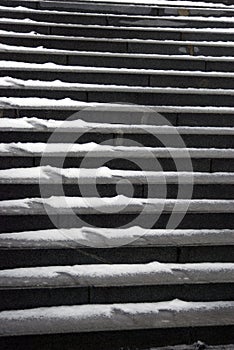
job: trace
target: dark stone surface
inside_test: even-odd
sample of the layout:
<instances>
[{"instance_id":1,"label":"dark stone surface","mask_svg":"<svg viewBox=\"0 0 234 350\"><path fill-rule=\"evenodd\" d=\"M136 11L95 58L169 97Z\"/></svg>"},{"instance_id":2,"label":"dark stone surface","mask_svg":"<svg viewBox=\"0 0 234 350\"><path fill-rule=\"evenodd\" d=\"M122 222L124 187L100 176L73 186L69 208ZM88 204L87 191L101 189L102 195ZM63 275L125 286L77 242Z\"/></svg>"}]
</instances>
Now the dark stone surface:
<instances>
[{"instance_id":1,"label":"dark stone surface","mask_svg":"<svg viewBox=\"0 0 234 350\"><path fill-rule=\"evenodd\" d=\"M106 197L112 197L121 194L129 197L142 198L181 198L189 199L190 189L191 185L180 185L180 190L183 191L184 195L178 196L178 185L174 184L160 185L150 185L149 189L148 186L133 184L129 186L129 185L120 184L116 186L115 184L101 184L87 185L87 184L79 186L77 180L77 184L65 184L62 188L58 185L54 184L45 184L41 185L43 197L58 196L63 194L67 196L76 196L91 197L95 196ZM192 198L197 199L234 199L234 185L216 184L203 184L201 185L194 185L193 188ZM40 186L36 184L0 184L0 200L21 199L26 198L40 197L41 195Z\"/></svg>"},{"instance_id":2,"label":"dark stone surface","mask_svg":"<svg viewBox=\"0 0 234 350\"><path fill-rule=\"evenodd\" d=\"M155 261L176 263L177 259L177 247L138 247L132 248L123 246L115 248L94 248L76 247L76 243L74 241L74 245L58 249L0 249L0 268L2 269L22 267L53 266L57 266L81 264L118 264L122 263L131 264L145 263Z\"/></svg>"},{"instance_id":3,"label":"dark stone surface","mask_svg":"<svg viewBox=\"0 0 234 350\"><path fill-rule=\"evenodd\" d=\"M38 287L36 288L27 288L5 289L0 289L0 311L5 310L24 309L41 307L45 307L66 305L70 305L89 304L89 293L88 288L82 287L76 286L78 287L70 288L63 287L43 288Z\"/></svg>"},{"instance_id":4,"label":"dark stone surface","mask_svg":"<svg viewBox=\"0 0 234 350\"><path fill-rule=\"evenodd\" d=\"M113 84L117 85L138 86L149 86L149 75L145 74L139 74L141 75L133 74L125 74L98 72L97 73L83 72L58 72L34 70L23 71L19 69L19 70L0 70L0 76L10 76L15 78L24 79L37 79L41 80L48 81L59 79L65 82L78 83L101 84Z\"/></svg>"},{"instance_id":5,"label":"dark stone surface","mask_svg":"<svg viewBox=\"0 0 234 350\"><path fill-rule=\"evenodd\" d=\"M31 336L0 337L1 350L12 350L12 348L19 350L23 350L26 348L30 348L30 350L56 350L60 349L75 350L78 346L80 350L140 350L167 345L186 344L191 344L200 339L205 342L211 344L230 344L234 342L233 336L234 332L234 326L225 326L211 327L176 328L160 329L138 330L125 331L80 333L60 334L51 335L51 334ZM217 349L221 350L222 348Z\"/></svg>"},{"instance_id":6,"label":"dark stone surface","mask_svg":"<svg viewBox=\"0 0 234 350\"><path fill-rule=\"evenodd\" d=\"M132 226L132 223L144 227L165 229L167 226L170 216L169 214L164 213L158 218L156 214L147 214L137 219L138 214L124 214L118 213L116 214L87 214L79 215L79 219L75 215L71 216L61 215L57 217L54 217L54 221L57 227L72 228L90 225L98 227L108 227L112 228L126 226L127 227ZM183 219L181 218L181 214L174 214L174 219L180 221L176 228L187 229L198 229L202 228L207 229L234 229L233 214L231 213L186 213ZM6 216L0 215L0 232L3 233L54 228L54 225L46 215L8 215Z\"/></svg>"}]
</instances>

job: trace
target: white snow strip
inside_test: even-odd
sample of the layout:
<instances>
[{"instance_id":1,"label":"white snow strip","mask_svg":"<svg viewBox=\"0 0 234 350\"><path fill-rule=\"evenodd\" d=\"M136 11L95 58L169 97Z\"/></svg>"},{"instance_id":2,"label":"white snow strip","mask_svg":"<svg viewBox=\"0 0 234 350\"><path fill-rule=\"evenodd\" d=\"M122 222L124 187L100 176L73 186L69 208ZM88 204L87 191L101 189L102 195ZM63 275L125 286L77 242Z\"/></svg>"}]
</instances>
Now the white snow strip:
<instances>
[{"instance_id":1,"label":"white snow strip","mask_svg":"<svg viewBox=\"0 0 234 350\"><path fill-rule=\"evenodd\" d=\"M104 248L124 246L142 247L173 246L205 246L234 245L234 230L224 229L216 230L218 229L198 229L176 229L172 230L164 229L147 229L137 226L120 229L88 227L64 229L55 229L7 233L0 234L0 248L31 248L52 249L56 248L61 249L66 249L88 247Z\"/></svg>"},{"instance_id":2,"label":"white snow strip","mask_svg":"<svg viewBox=\"0 0 234 350\"><path fill-rule=\"evenodd\" d=\"M160 158L189 158L187 157L196 158L234 158L234 149L199 148L189 148L157 147L118 146L104 145L91 142L82 144L60 143L19 143L0 143L0 156L58 156L65 157L63 156L82 157L111 157L111 159L125 157L132 158L141 158L154 159L155 157Z\"/></svg>"},{"instance_id":3,"label":"white snow strip","mask_svg":"<svg viewBox=\"0 0 234 350\"><path fill-rule=\"evenodd\" d=\"M158 59L186 60L197 61L207 61L230 62L234 62L234 57L230 56L219 56L221 57L213 56L202 56L180 55L173 55L151 54L125 53L102 52L92 51L79 51L69 50L53 49L49 49L42 47L31 47L17 46L4 44L0 44L0 52L4 52L25 53L29 54L31 53L46 54L65 55L88 56L115 57L138 58L153 59L151 58Z\"/></svg>"},{"instance_id":4,"label":"white snow strip","mask_svg":"<svg viewBox=\"0 0 234 350\"><path fill-rule=\"evenodd\" d=\"M0 215L45 215L47 212L56 215L70 214L74 215L74 213L81 214L120 214L141 213L143 210L145 214L154 214L164 212L171 212L173 211L179 213L189 212L206 213L234 213L234 200L229 200L191 199L171 199L131 198L121 195L113 197L76 197L54 196L47 198L29 198L13 200L0 201Z\"/></svg>"},{"instance_id":5,"label":"white snow strip","mask_svg":"<svg viewBox=\"0 0 234 350\"><path fill-rule=\"evenodd\" d=\"M44 334L101 331L143 329L179 327L234 325L234 320L233 316L234 308L234 302L221 301L219 302L185 302L177 299L172 301L153 303L146 303L98 305L65 306L37 308L25 310L16 310L0 312L0 321L1 325L0 332L0 336L15 335Z\"/></svg>"},{"instance_id":6,"label":"white snow strip","mask_svg":"<svg viewBox=\"0 0 234 350\"><path fill-rule=\"evenodd\" d=\"M234 114L234 107L221 107L207 106L203 107L191 106L159 106L139 105L112 103L100 103L90 102L76 101L69 98L54 100L56 99L52 99L33 97L22 98L14 97L0 97L0 109L36 109L41 109L46 110L49 108L55 110L66 110L77 111L90 108L90 110L106 110L136 111L136 107L139 111L169 113L210 113L220 114L224 113L229 114ZM110 115L111 118L111 112Z\"/></svg>"},{"instance_id":7,"label":"white snow strip","mask_svg":"<svg viewBox=\"0 0 234 350\"><path fill-rule=\"evenodd\" d=\"M179 264L152 262L147 264L109 264L87 265L63 266L53 266L29 268L18 268L0 271L0 282L1 288L50 287L74 287L97 286L102 287L113 286L160 285L177 284L224 283L230 282L234 284L234 263L195 263Z\"/></svg>"},{"instance_id":8,"label":"white snow strip","mask_svg":"<svg viewBox=\"0 0 234 350\"><path fill-rule=\"evenodd\" d=\"M45 63L41 64L33 63L0 60L0 64L1 70L17 70L26 71L30 70L60 72L86 73L94 73L129 74L141 74L160 75L185 76L190 76L192 77L197 76L206 78L207 77L213 77L234 78L234 73L230 72L214 72L192 71L187 71L165 70L143 69L119 68L96 67L82 66L71 66L59 65L52 62Z\"/></svg>"},{"instance_id":9,"label":"white snow strip","mask_svg":"<svg viewBox=\"0 0 234 350\"><path fill-rule=\"evenodd\" d=\"M132 183L141 184L191 184L234 184L234 173L226 172L208 173L196 172L192 173L186 172L166 172L144 171L115 170L105 167L101 167L96 169L76 168L67 168L65 169L52 167L48 165L48 166L35 167L31 168L15 168L0 170L0 184L9 184L24 183L29 184L48 183L81 184L94 184L98 183L107 184L115 184L123 179L128 180Z\"/></svg>"},{"instance_id":10,"label":"white snow strip","mask_svg":"<svg viewBox=\"0 0 234 350\"><path fill-rule=\"evenodd\" d=\"M107 123L99 122L88 122L82 119L68 120L63 121L50 119L49 120L36 118L34 117L30 118L26 117L13 119L13 118L2 118L0 120L0 131L10 131L25 132L23 131L37 132L41 131L46 132L65 132L69 133L73 132L82 133L86 132L91 133L95 133L99 132L104 133L117 133L140 134L144 134L148 132L154 135L226 135L234 135L234 127L195 127L162 125L142 124L120 124L111 122Z\"/></svg>"},{"instance_id":11,"label":"white snow strip","mask_svg":"<svg viewBox=\"0 0 234 350\"><path fill-rule=\"evenodd\" d=\"M23 89L46 90L51 90L80 91L99 91L136 93L175 94L217 95L223 95L234 96L234 89L224 89L192 88L182 88L160 87L148 87L134 86L114 85L94 84L72 83L64 82L60 80L49 81L33 80L26 80L9 77L0 77L0 89Z\"/></svg>"}]
</instances>

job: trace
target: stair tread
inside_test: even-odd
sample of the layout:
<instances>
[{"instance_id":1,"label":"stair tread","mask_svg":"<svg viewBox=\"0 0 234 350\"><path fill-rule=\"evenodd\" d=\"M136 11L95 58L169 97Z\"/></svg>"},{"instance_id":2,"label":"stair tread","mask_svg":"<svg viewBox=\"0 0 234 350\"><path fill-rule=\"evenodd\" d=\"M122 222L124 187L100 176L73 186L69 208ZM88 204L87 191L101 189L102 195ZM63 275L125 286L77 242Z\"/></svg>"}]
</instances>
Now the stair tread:
<instances>
[{"instance_id":1,"label":"stair tread","mask_svg":"<svg viewBox=\"0 0 234 350\"><path fill-rule=\"evenodd\" d=\"M224 149L212 148L202 148L158 147L119 146L115 146L98 144L94 142L80 144L64 143L42 143L44 142L26 143L19 142L17 143L0 143L0 156L19 156L23 157L46 156L60 156L58 157L66 156L81 157L85 156L92 157L107 157L111 156L111 159L121 158L121 156L133 157L140 158L144 157L152 160L152 156L159 158L189 158L187 157L196 158L234 158L234 149L230 149L222 148Z\"/></svg>"},{"instance_id":2,"label":"stair tread","mask_svg":"<svg viewBox=\"0 0 234 350\"><path fill-rule=\"evenodd\" d=\"M134 198L129 198L123 195L118 195L114 197L78 197L52 196L48 198L30 198L0 201L0 215L44 215L48 212L55 215L57 214L61 215L78 213L76 214L111 214L115 213L122 214L129 214L133 213L138 214L144 212L144 214L171 213L171 212L178 213L190 212L197 213L234 213L234 200L221 200L217 199L213 200L207 199L176 199Z\"/></svg>"},{"instance_id":3,"label":"stair tread","mask_svg":"<svg viewBox=\"0 0 234 350\"><path fill-rule=\"evenodd\" d=\"M156 328L203 326L228 325L233 325L234 302L186 302L178 300L164 302L152 303L118 304L106 305L90 305L49 307L23 310L4 311L0 313L0 318L2 325L0 336L14 335L61 333L84 332L111 330L149 329Z\"/></svg>"},{"instance_id":4,"label":"stair tread","mask_svg":"<svg viewBox=\"0 0 234 350\"><path fill-rule=\"evenodd\" d=\"M158 247L163 246L167 247L174 246L213 246L234 245L234 230L228 229L192 229L188 230L184 229L177 229L173 230L167 229L155 229L147 230L138 226L134 226L129 228L117 229L92 227L88 227L65 229L54 229L6 233L0 234L0 248L6 249L68 249L74 246L80 249L87 247L110 248L123 245L129 248L134 247Z\"/></svg>"},{"instance_id":5,"label":"stair tread","mask_svg":"<svg viewBox=\"0 0 234 350\"><path fill-rule=\"evenodd\" d=\"M157 118L155 121L155 125L151 123L145 124L120 124L112 122L111 120L107 123L101 121L97 122L89 122L82 119L62 121L50 119L48 120L37 118L30 118L26 117L13 119L14 118L1 118L0 119L0 132L10 131L15 132L25 131L34 132L71 132L108 133L115 132L117 133L144 134L148 132L154 135L179 135L203 135L234 135L234 127L213 127L183 126L161 125L157 125Z\"/></svg>"},{"instance_id":6,"label":"stair tread","mask_svg":"<svg viewBox=\"0 0 234 350\"><path fill-rule=\"evenodd\" d=\"M102 167L95 169L76 168L64 169L48 166L40 166L42 167L22 168L13 168L4 170L0 170L0 184L34 184L45 183L58 184L62 182L64 184L76 184L80 183L85 184L89 184L100 183L105 184L118 183L121 179L130 181L131 183L146 184L197 184L234 184L234 173L230 172L204 173L194 172L186 172L176 171L178 172L166 171L162 172L148 171L114 170L107 167Z\"/></svg>"},{"instance_id":7,"label":"stair tread","mask_svg":"<svg viewBox=\"0 0 234 350\"><path fill-rule=\"evenodd\" d=\"M234 263L212 263L178 264L152 262L147 264L110 264L86 265L64 266L50 266L31 268L19 268L0 271L0 279L1 289L6 288L26 288L30 287L34 288L62 287L69 287L100 286L104 287L115 286L165 285L174 284L191 284L214 283L234 283Z\"/></svg>"},{"instance_id":8,"label":"stair tread","mask_svg":"<svg viewBox=\"0 0 234 350\"><path fill-rule=\"evenodd\" d=\"M136 106L133 107L131 104L125 103L117 104L119 103L109 103L87 102L73 100L69 98L59 99L53 99L34 97L0 97L0 109L42 109L49 110L47 109L56 110L68 110L75 111L84 109L86 107L94 108L98 108L95 110L100 110L108 107L113 110L113 108L127 110L133 111ZM138 105L138 108L147 108L147 111L159 112L178 113L188 113L221 114L223 113L228 114L234 114L234 107L225 107L203 106L155 106Z\"/></svg>"}]
</instances>

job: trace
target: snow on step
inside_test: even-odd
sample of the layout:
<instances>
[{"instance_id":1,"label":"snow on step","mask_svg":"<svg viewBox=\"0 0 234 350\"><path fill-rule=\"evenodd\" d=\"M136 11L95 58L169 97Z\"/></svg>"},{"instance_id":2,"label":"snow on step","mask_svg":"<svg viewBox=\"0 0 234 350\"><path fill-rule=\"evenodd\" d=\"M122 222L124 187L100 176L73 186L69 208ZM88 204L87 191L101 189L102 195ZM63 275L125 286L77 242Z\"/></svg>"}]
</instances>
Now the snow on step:
<instances>
[{"instance_id":1,"label":"snow on step","mask_svg":"<svg viewBox=\"0 0 234 350\"><path fill-rule=\"evenodd\" d=\"M232 5L228 5L224 4L221 2L217 3L213 3L212 0L210 2L198 1L198 2L183 0L172 0L174 1L168 0L157 0L157 5L164 6L187 6L215 8L226 8L224 9L234 8L234 6ZM155 7L155 1L151 0L132 0L131 3L138 4L146 4L150 6L151 7ZM119 1L114 0L110 0L109 3L129 4L129 0L117 0ZM91 1L98 2L105 2L104 0L98 1L100 0L85 0L88 2L93 2Z\"/></svg>"},{"instance_id":2,"label":"snow on step","mask_svg":"<svg viewBox=\"0 0 234 350\"><path fill-rule=\"evenodd\" d=\"M100 228L88 227L64 229L54 229L7 233L0 234L0 248L18 248L63 249L75 247L80 249L85 247L108 248L120 246L137 247L180 246L214 246L230 245L230 250L234 244L234 230L224 229L216 230L218 229L176 229L172 230L166 229L153 229L147 230L138 226L122 229L114 228Z\"/></svg>"},{"instance_id":3,"label":"snow on step","mask_svg":"<svg viewBox=\"0 0 234 350\"><path fill-rule=\"evenodd\" d=\"M197 16L185 17L181 16L177 17L169 16L161 16L157 18L155 17L155 22L156 26L153 26L151 18L148 22L144 19L137 21L137 25L134 25L134 22L127 26L123 24L118 26L112 25L86 24L73 24L64 22L58 23L51 22L45 21L38 21L30 19L31 18L18 19L6 17L1 19L0 23L10 24L14 22L16 24L44 26L57 27L63 27L68 26L71 28L86 28L110 30L121 31L119 30L130 31L139 31L148 32L169 31L173 32L175 31L179 31L183 33L223 33L228 34L227 29L220 27L196 28L196 22L214 23L216 22L218 24L223 23L225 27L229 23L233 23L232 17L201 17ZM191 22L191 26L188 28L183 28L184 22ZM233 35L234 28L229 28L229 33ZM127 25L129 23L126 18ZM163 25L160 26L160 21ZM157 20L159 24L158 26ZM181 25L181 27L177 27Z\"/></svg>"},{"instance_id":4,"label":"snow on step","mask_svg":"<svg viewBox=\"0 0 234 350\"><path fill-rule=\"evenodd\" d=\"M48 35L39 33L34 31L30 32L18 32L14 31L0 30L0 37L7 37L32 38L36 39L57 40L80 41L87 41L104 42L108 44L109 42L130 43L152 44L159 45L159 44L164 45L179 45L183 46L186 45L218 47L234 47L234 41L203 41L179 40L181 41L175 40L160 40L150 39L116 38L110 38L88 37L73 36L53 35Z\"/></svg>"},{"instance_id":5,"label":"snow on step","mask_svg":"<svg viewBox=\"0 0 234 350\"><path fill-rule=\"evenodd\" d=\"M63 215L64 214L75 214L111 214L115 213L122 214L141 213L150 214L154 214L163 212L168 213L174 212L181 213L187 212L208 213L234 213L234 200L222 200L194 199L190 200L186 199L159 199L130 198L123 195L119 195L112 197L88 197L76 197L54 196L47 198L29 198L14 200L8 200L0 201L0 215L46 215L46 213Z\"/></svg>"},{"instance_id":6,"label":"snow on step","mask_svg":"<svg viewBox=\"0 0 234 350\"><path fill-rule=\"evenodd\" d=\"M66 110L77 111L90 108L90 110L103 110L108 111L108 107L110 111L136 111L136 106L129 104L106 103L86 102L73 100L69 98L54 100L56 99L51 99L35 97L28 97L24 98L20 97L0 97L0 109L40 109L45 110L49 109L58 110ZM221 107L207 106L203 107L191 106L161 106L137 105L138 111L146 111L166 113L184 113L223 114L221 113L230 114L234 114L234 107ZM110 120L111 118L111 112L110 114Z\"/></svg>"},{"instance_id":7,"label":"snow on step","mask_svg":"<svg viewBox=\"0 0 234 350\"><path fill-rule=\"evenodd\" d=\"M234 96L234 89L224 89L192 88L175 88L167 87L163 88L159 87L149 87L116 85L98 84L71 83L61 81L61 80L48 81L34 80L26 80L14 78L8 76L4 77L0 77L0 89L22 89L45 90L84 91L122 92L131 93L144 93L167 94L185 94L208 95L223 95Z\"/></svg>"},{"instance_id":8,"label":"snow on step","mask_svg":"<svg viewBox=\"0 0 234 350\"><path fill-rule=\"evenodd\" d=\"M234 313L234 302L186 302L176 299L171 301L154 303L146 303L99 305L64 306L37 308L25 310L17 310L0 312L0 324L1 322L0 336L15 335L38 334L64 333L121 330L142 329L180 327L230 325L234 325L233 311Z\"/></svg>"},{"instance_id":9,"label":"snow on step","mask_svg":"<svg viewBox=\"0 0 234 350\"><path fill-rule=\"evenodd\" d=\"M185 20L190 20L194 18L196 20L204 20L208 19L208 21L214 19L217 21L229 21L233 22L232 18L226 17L218 17L220 18L210 16L208 17L198 16L194 16L191 18L187 16L165 16L167 15L162 16L136 15L131 15L107 13L101 14L102 13L85 12L81 12L75 11L75 12L60 10L33 9L22 6L12 7L8 6L4 6L0 5L0 11L30 14L47 14L76 16L87 17L87 16L102 17L108 16L108 18L133 18L140 21L141 19L150 20L165 19L180 20L178 19ZM229 7L224 10L229 12L233 7ZM159 7L158 4L154 4L153 8ZM193 5L194 7L194 2Z\"/></svg>"},{"instance_id":10,"label":"snow on step","mask_svg":"<svg viewBox=\"0 0 234 350\"><path fill-rule=\"evenodd\" d=\"M165 70L143 69L119 68L96 67L82 66L76 66L62 65L56 64L52 62L42 63L44 64L10 61L0 60L0 65L2 70L11 70L13 71L17 70L26 71L43 71L62 72L85 73L100 73L123 74L136 74L143 75L145 74L156 75L189 76L194 77L194 76L207 78L210 77L234 78L234 73L230 72L218 72L188 71Z\"/></svg>"},{"instance_id":11,"label":"snow on step","mask_svg":"<svg viewBox=\"0 0 234 350\"><path fill-rule=\"evenodd\" d=\"M53 184L57 183L70 184L93 184L97 183L108 184L117 183L122 179L128 180L132 183L141 184L192 184L234 184L234 173L228 172L208 173L202 172L204 173L195 172L191 174L190 172L165 172L121 170L114 170L107 167L101 167L96 169L78 168L58 168L49 166L45 166L28 168L15 168L0 170L0 184L30 184L49 183Z\"/></svg>"},{"instance_id":12,"label":"snow on step","mask_svg":"<svg viewBox=\"0 0 234 350\"><path fill-rule=\"evenodd\" d=\"M32 53L44 54L67 55L90 56L113 57L130 58L159 59L180 60L201 61L226 62L234 62L234 57L230 56L219 56L221 57L213 56L202 56L180 55L154 54L130 53L107 52L89 51L78 51L70 50L54 49L50 49L41 47L30 47L9 45L0 43L0 52L4 52L25 53L29 54Z\"/></svg>"},{"instance_id":13,"label":"snow on step","mask_svg":"<svg viewBox=\"0 0 234 350\"><path fill-rule=\"evenodd\" d=\"M98 286L104 287L115 286L156 285L179 284L224 283L234 283L234 263L212 263L178 264L161 263L157 262L152 262L147 264L109 264L87 265L63 266L34 267L32 268L19 268L0 271L0 282L1 288L11 288L40 287L77 286L81 287L88 286Z\"/></svg>"},{"instance_id":14,"label":"snow on step","mask_svg":"<svg viewBox=\"0 0 234 350\"><path fill-rule=\"evenodd\" d=\"M0 143L0 156L4 157L25 156L44 156L49 157L58 156L81 157L111 157L111 159L126 157L154 159L155 157L160 158L189 158L187 157L196 158L234 158L234 149L197 148L189 148L157 147L118 146L105 145L101 145L94 142L80 144L62 143L19 143Z\"/></svg>"},{"instance_id":15,"label":"snow on step","mask_svg":"<svg viewBox=\"0 0 234 350\"><path fill-rule=\"evenodd\" d=\"M47 120L33 117L32 118L24 117L22 118L0 118L0 131L7 131L24 132L22 131L39 132L41 131L46 132L73 132L82 133L86 132L91 133L116 133L139 134L151 133L155 135L195 135L234 135L234 127L195 127L160 125L140 124L130 124L132 125L125 124L111 123L111 119L109 123L95 122L88 122L82 119L60 121L51 119Z\"/></svg>"}]
</instances>

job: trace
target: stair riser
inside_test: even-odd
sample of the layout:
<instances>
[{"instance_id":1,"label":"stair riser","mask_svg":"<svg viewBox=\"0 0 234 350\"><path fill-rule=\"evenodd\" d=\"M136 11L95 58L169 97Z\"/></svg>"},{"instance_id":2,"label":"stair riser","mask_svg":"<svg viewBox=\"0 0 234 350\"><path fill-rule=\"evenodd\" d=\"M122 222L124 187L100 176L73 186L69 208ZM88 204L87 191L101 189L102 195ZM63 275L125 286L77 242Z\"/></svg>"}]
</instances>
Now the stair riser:
<instances>
[{"instance_id":1,"label":"stair riser","mask_svg":"<svg viewBox=\"0 0 234 350\"><path fill-rule=\"evenodd\" d=\"M129 53L158 54L176 55L207 56L234 56L234 47L222 46L215 46L176 44L149 44L141 43L97 41L93 40L65 40L61 39L59 40L53 39L29 38L6 36L1 36L0 39L1 43L9 45L31 47L43 46L44 48L77 51L90 51L90 47L92 51L106 52L108 46L108 52Z\"/></svg>"},{"instance_id":2,"label":"stair riser","mask_svg":"<svg viewBox=\"0 0 234 350\"><path fill-rule=\"evenodd\" d=\"M153 59L147 58L147 59L127 57L105 57L86 55L63 55L39 53L0 52L0 60L7 60L20 62L37 63L45 63L49 61L58 64L75 66L76 65L96 67L119 68L153 69L158 70L162 69L167 70L183 70L194 71L192 70L206 71L206 62L198 60L197 61L193 60L192 61L184 59ZM209 67L208 71L234 71L233 62L208 62L207 64ZM211 67L217 67L215 69Z\"/></svg>"},{"instance_id":3,"label":"stair riser","mask_svg":"<svg viewBox=\"0 0 234 350\"><path fill-rule=\"evenodd\" d=\"M43 349L56 350L60 347L69 350L73 350L79 343L79 350L94 350L98 349L107 350L122 350L125 346L133 350L145 349L153 347L180 344L191 344L197 342L197 339L201 339L208 344L229 344L233 343L233 338L234 326L220 326L218 327L203 327L181 328L175 328L143 330L122 331L108 332L96 332L61 334L33 336L18 336L4 337L0 338L1 350L12 350L17 343L17 350L24 350L26 346L30 347L30 350L39 350Z\"/></svg>"},{"instance_id":4,"label":"stair riser","mask_svg":"<svg viewBox=\"0 0 234 350\"><path fill-rule=\"evenodd\" d=\"M65 90L61 89L57 90L47 89L14 88L6 88L2 86L0 88L0 97L35 97L55 99L71 98L72 100L88 102L111 103L128 103L146 105L169 106L195 106L234 107L234 95L200 94L187 94L183 93L179 94L175 92L169 93L154 93L134 92L128 91L124 92L110 91L95 91L95 87L92 91L87 91L85 88L81 91L71 90L73 89Z\"/></svg>"},{"instance_id":5,"label":"stair riser","mask_svg":"<svg viewBox=\"0 0 234 350\"><path fill-rule=\"evenodd\" d=\"M165 113L164 111L161 115L165 117L168 122L175 126L213 126L220 127L221 124L224 127L234 127L234 113L219 113L187 113ZM77 111L73 110L63 110L61 109L55 110L50 107L46 109L26 109L22 108L8 109L7 107L4 109L0 109L0 113L1 117L13 118L28 117L36 117L44 119L64 120L71 117L74 113L77 116L76 112L81 113L80 108L77 108ZM113 116L113 113L105 112L98 113L96 110L94 114L90 110L90 113L85 115L85 120L92 122L104 122L109 123L110 121L114 123L121 123L125 124L127 123L142 124L142 112L139 117L136 117L136 113L132 114L129 111L127 115L125 112L122 119L120 113L117 114L117 116ZM154 118L147 123L154 125ZM84 114L81 114L81 118L84 118ZM159 125L158 121L156 118L156 124ZM130 119L126 117L130 115ZM94 116L98 115L98 119Z\"/></svg>"},{"instance_id":6,"label":"stair riser","mask_svg":"<svg viewBox=\"0 0 234 350\"><path fill-rule=\"evenodd\" d=\"M61 215L53 220L57 223L58 227L69 228L79 227L90 224L96 227L102 227L113 228L132 224L137 215L133 214L98 214L96 215L81 215L81 220L77 219L76 215L72 216ZM224 228L232 229L234 228L233 217L232 213L210 213L187 213L182 221L177 228L186 229L198 229L202 228L207 229L226 229ZM5 216L1 215L0 220L1 226L0 231L1 233L8 232L14 232L55 228L49 217L45 215L7 215ZM159 220L154 224L152 228L156 228L165 229L171 214L162 214ZM149 222L155 222L155 214L153 217L149 214L141 218L142 225L145 227L149 227ZM233 261L231 256L234 252L231 252L227 257L228 261ZM131 256L131 262L136 260ZM182 214L177 214L180 219ZM47 265L45 261L44 263L45 267Z\"/></svg>"},{"instance_id":7,"label":"stair riser","mask_svg":"<svg viewBox=\"0 0 234 350\"><path fill-rule=\"evenodd\" d=\"M65 82L97 84L113 84L117 85L136 86L165 87L179 87L183 88L187 87L202 88L221 88L234 89L234 79L226 77L217 77L174 75L167 74L162 75L138 74L134 74L98 72L68 72L54 71L56 72L37 70L20 70L2 69L0 72L0 76L9 76L20 79L31 79L49 81L58 79Z\"/></svg>"},{"instance_id":8,"label":"stair riser","mask_svg":"<svg viewBox=\"0 0 234 350\"><path fill-rule=\"evenodd\" d=\"M0 169L5 169L23 167L30 167L42 165L48 165L57 167L61 167L62 163L64 168L76 168L81 166L85 168L97 168L103 166L107 166L113 169L140 170L139 166L145 171L149 170L154 171L177 171L188 171L188 159L178 158L176 160L176 167L172 158L155 158L155 161L153 165L152 158L147 159L127 157L125 158L118 158L114 159L110 157L108 158L103 157L97 158L91 158L83 160L83 158L75 157L66 157L62 158L56 157L43 157L43 163L40 157L28 157L26 156L22 157L18 156L6 157L8 156L2 158L0 165ZM197 158L192 160L193 171L199 172L221 172L225 171L234 172L234 159L227 159L229 158L221 159Z\"/></svg>"},{"instance_id":9,"label":"stair riser","mask_svg":"<svg viewBox=\"0 0 234 350\"><path fill-rule=\"evenodd\" d=\"M178 194L178 185L174 184L162 185L151 185L147 190L147 185L140 185L126 186L122 185L116 189L116 184L107 185L105 184L101 185L92 184L94 185L81 185L80 189L78 185L64 185L63 189L65 196L78 196L93 197L95 192L96 191L100 197L112 197L118 194L122 194L126 196L132 196L138 198L177 198ZM203 184L201 185L194 185L192 198L197 199L234 199L234 185L215 184ZM36 184L0 184L0 200L4 200L30 198L40 197L41 195L40 186ZM52 196L61 195L61 187L56 185L51 184L49 185L42 185L43 191L43 195L48 197ZM187 185L180 185L180 190L185 192L183 198L187 198L186 193L190 193L191 186Z\"/></svg>"},{"instance_id":10,"label":"stair riser","mask_svg":"<svg viewBox=\"0 0 234 350\"><path fill-rule=\"evenodd\" d=\"M95 132L82 134L76 133L59 133L56 130L56 134L53 134L53 143L57 142L72 143L86 143L90 142L103 143L110 145L134 146L135 145L151 147L163 147L163 143L160 140L160 135L145 134L121 134L116 133L110 134ZM234 148L234 139L233 135L225 135L187 134L188 135L182 134L181 137L186 147L203 148ZM7 131L9 132L0 131L0 143L23 142L48 142L52 134L51 132L25 132ZM168 135L166 146L170 147L178 147L178 136ZM165 140L165 135L161 135ZM58 137L56 142L55 135Z\"/></svg>"},{"instance_id":11,"label":"stair riser","mask_svg":"<svg viewBox=\"0 0 234 350\"><path fill-rule=\"evenodd\" d=\"M185 301L228 301L233 300L233 289L234 285L230 283L220 284L215 283L209 284L163 285L159 285L111 287L83 287L61 288L63 287L52 288L0 289L0 311L5 310L24 309L31 308L55 306L66 305L95 304L151 302L158 302L178 298Z\"/></svg>"},{"instance_id":12,"label":"stair riser","mask_svg":"<svg viewBox=\"0 0 234 350\"><path fill-rule=\"evenodd\" d=\"M60 266L82 264L101 264L105 263L128 264L149 263L153 261L176 263L191 263L214 262L234 262L233 246L204 246L200 245L196 246L182 246L178 247L174 246L150 247L127 247L123 246L115 248L83 248L77 247L74 241L74 246L60 249L0 249L0 269L6 269L28 267L51 266Z\"/></svg>"}]
</instances>

